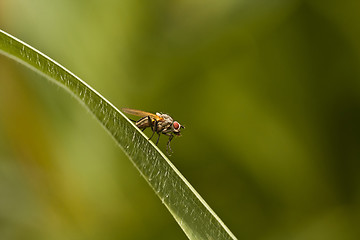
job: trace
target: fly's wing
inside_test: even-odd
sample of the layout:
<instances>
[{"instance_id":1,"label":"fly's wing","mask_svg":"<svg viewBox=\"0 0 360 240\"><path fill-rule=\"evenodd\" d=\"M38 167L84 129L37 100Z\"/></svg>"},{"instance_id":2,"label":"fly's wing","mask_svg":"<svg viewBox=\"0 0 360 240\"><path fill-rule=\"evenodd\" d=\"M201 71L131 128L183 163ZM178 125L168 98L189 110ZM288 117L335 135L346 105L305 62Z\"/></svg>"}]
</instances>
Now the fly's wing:
<instances>
[{"instance_id":1,"label":"fly's wing","mask_svg":"<svg viewBox=\"0 0 360 240\"><path fill-rule=\"evenodd\" d=\"M157 120L158 121L162 120L163 119L155 114L139 110L127 108L121 108L121 110L125 113L132 115L143 117L145 117L149 116L153 119Z\"/></svg>"}]
</instances>

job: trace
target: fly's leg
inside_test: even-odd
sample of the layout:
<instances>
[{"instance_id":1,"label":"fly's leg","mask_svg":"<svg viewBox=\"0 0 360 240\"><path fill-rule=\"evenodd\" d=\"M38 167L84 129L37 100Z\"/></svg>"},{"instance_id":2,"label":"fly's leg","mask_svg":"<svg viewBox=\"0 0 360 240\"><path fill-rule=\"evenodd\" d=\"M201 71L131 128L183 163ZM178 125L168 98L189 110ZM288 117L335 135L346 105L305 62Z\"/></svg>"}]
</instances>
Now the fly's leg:
<instances>
[{"instance_id":1,"label":"fly's leg","mask_svg":"<svg viewBox=\"0 0 360 240\"><path fill-rule=\"evenodd\" d=\"M171 134L164 134L166 135L170 136L169 137L167 144L167 149L166 147L168 155L169 155L170 157L173 152L171 148L170 143L174 136ZM169 151L170 149L170 153Z\"/></svg>"},{"instance_id":2,"label":"fly's leg","mask_svg":"<svg viewBox=\"0 0 360 240\"><path fill-rule=\"evenodd\" d=\"M152 123L150 116L147 116L147 119L149 123L151 130L154 131ZM155 119L155 121L156 121L156 120Z\"/></svg>"},{"instance_id":3,"label":"fly's leg","mask_svg":"<svg viewBox=\"0 0 360 240\"><path fill-rule=\"evenodd\" d=\"M158 138L156 142L156 146L157 146L160 138L160 133L158 133Z\"/></svg>"},{"instance_id":4,"label":"fly's leg","mask_svg":"<svg viewBox=\"0 0 360 240\"><path fill-rule=\"evenodd\" d=\"M157 120L154 120L155 123L153 127L151 120L151 119L148 115L148 120L150 124L150 126L153 132L151 136L148 140L152 139L152 137L153 137L155 133L157 128L158 122Z\"/></svg>"}]
</instances>

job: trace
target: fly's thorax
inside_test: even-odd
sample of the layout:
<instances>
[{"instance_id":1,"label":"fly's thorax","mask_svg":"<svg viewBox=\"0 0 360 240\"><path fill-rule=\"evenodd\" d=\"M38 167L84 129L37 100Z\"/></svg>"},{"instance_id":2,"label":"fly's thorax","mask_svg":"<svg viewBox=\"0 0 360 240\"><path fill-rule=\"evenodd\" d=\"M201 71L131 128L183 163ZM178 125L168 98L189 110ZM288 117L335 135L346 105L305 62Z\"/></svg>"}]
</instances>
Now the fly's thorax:
<instances>
[{"instance_id":1,"label":"fly's thorax","mask_svg":"<svg viewBox=\"0 0 360 240\"><path fill-rule=\"evenodd\" d=\"M173 120L169 115L165 114L160 114L160 117L164 120L160 121L162 122L164 126L171 125L171 124L173 121Z\"/></svg>"},{"instance_id":2,"label":"fly's thorax","mask_svg":"<svg viewBox=\"0 0 360 240\"><path fill-rule=\"evenodd\" d=\"M163 131L169 128L171 125L173 121L173 120L169 115L160 113L156 113L161 119L162 120L158 121L157 126L157 130L158 132Z\"/></svg>"},{"instance_id":3,"label":"fly's thorax","mask_svg":"<svg viewBox=\"0 0 360 240\"><path fill-rule=\"evenodd\" d=\"M156 113L156 115L163 119L165 120L163 121L172 122L173 122L173 119L167 114L160 113Z\"/></svg>"}]
</instances>

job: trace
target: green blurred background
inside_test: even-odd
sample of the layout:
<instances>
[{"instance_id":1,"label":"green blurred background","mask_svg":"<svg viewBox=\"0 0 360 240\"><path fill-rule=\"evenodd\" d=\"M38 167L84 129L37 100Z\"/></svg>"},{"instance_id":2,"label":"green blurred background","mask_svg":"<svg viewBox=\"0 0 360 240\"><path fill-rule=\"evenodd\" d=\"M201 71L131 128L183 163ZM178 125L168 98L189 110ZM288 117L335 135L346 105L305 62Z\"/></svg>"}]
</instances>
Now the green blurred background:
<instances>
[{"instance_id":1,"label":"green blurred background","mask_svg":"<svg viewBox=\"0 0 360 240\"><path fill-rule=\"evenodd\" d=\"M160 111L168 113L186 127L182 137L173 140L173 162L238 238L267 240L284 239L320 239L335 240L360 239L360 41L360 1L242 0L202 1L195 0L169 1L108 0L98 1L0 0L0 28L28 43L57 61L83 79L118 107L129 107L153 112ZM89 113L67 92L19 64L0 55L0 239L187 239L164 206L112 139ZM162 138L159 145L164 151L166 139Z\"/></svg>"}]
</instances>

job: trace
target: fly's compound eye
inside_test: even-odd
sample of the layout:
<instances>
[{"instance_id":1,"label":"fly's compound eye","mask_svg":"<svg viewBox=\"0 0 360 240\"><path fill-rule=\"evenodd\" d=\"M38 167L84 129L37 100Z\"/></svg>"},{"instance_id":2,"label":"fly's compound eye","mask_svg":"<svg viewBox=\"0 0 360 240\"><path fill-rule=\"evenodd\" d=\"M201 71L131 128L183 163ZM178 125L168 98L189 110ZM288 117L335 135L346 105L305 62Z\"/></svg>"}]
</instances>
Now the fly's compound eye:
<instances>
[{"instance_id":1,"label":"fly's compound eye","mask_svg":"<svg viewBox=\"0 0 360 240\"><path fill-rule=\"evenodd\" d=\"M174 123L173 121L173 126L175 130L179 130L180 129L180 125L176 120Z\"/></svg>"}]
</instances>

